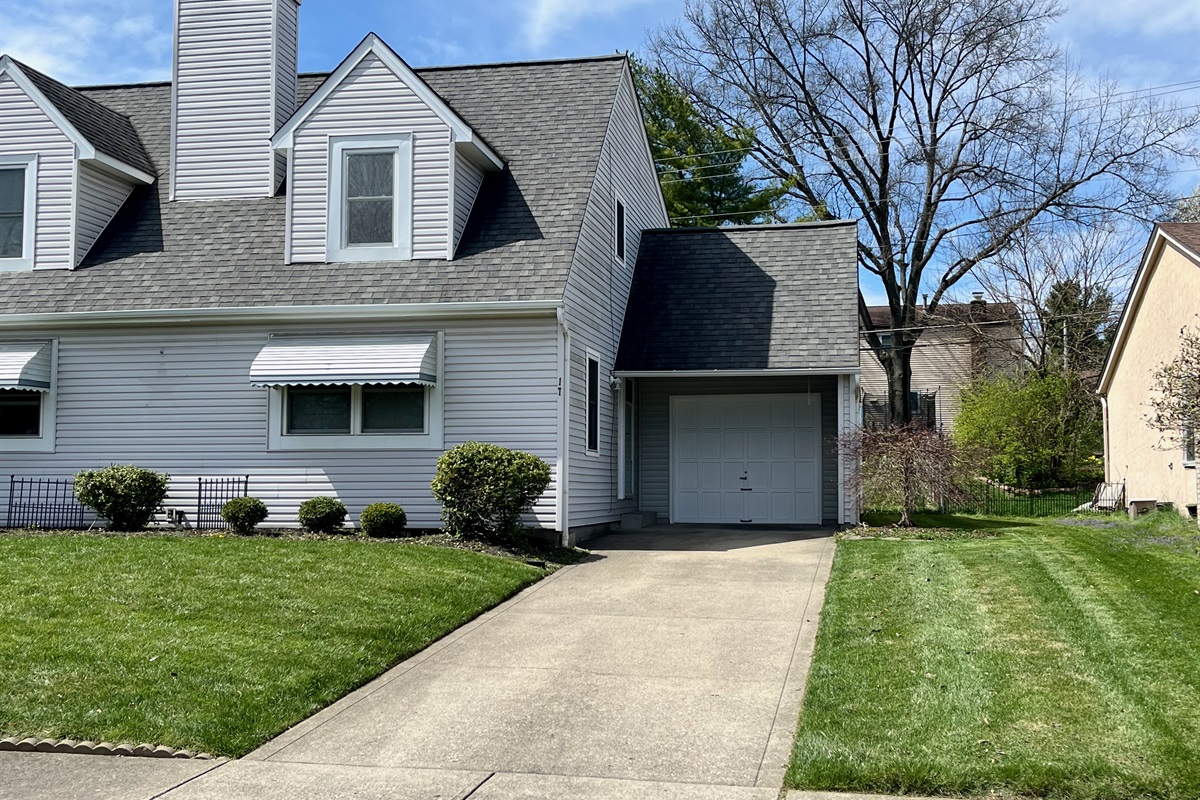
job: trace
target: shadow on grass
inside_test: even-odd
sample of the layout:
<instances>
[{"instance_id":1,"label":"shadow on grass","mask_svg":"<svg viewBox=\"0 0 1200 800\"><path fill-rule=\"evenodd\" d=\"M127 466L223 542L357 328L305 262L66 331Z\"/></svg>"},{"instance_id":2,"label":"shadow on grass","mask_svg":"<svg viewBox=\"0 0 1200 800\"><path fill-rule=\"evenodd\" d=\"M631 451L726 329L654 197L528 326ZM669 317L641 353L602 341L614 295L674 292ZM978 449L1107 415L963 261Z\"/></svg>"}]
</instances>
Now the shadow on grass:
<instances>
[{"instance_id":1,"label":"shadow on grass","mask_svg":"<svg viewBox=\"0 0 1200 800\"><path fill-rule=\"evenodd\" d=\"M960 530L990 530L1021 527L1035 527L1036 523L1024 520L1000 518L990 518L950 514L928 513L918 513L913 515L913 522L919 528L936 528ZM882 527L893 526L900 520L900 512L873 511L862 514L863 522L872 527Z\"/></svg>"}]
</instances>

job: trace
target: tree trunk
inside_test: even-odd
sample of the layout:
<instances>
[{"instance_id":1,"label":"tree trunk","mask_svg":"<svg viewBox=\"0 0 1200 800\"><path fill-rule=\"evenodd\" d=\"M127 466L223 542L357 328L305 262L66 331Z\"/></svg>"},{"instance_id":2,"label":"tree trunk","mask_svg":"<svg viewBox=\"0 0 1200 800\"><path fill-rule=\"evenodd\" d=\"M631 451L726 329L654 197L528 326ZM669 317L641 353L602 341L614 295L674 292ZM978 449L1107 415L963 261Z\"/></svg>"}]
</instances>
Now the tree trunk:
<instances>
[{"instance_id":1,"label":"tree trunk","mask_svg":"<svg viewBox=\"0 0 1200 800\"><path fill-rule=\"evenodd\" d=\"M897 341L891 350L886 351L881 363L888 381L889 418L892 425L906 425L912 422L912 410L910 400L912 371L911 366L912 343L907 341Z\"/></svg>"}]
</instances>

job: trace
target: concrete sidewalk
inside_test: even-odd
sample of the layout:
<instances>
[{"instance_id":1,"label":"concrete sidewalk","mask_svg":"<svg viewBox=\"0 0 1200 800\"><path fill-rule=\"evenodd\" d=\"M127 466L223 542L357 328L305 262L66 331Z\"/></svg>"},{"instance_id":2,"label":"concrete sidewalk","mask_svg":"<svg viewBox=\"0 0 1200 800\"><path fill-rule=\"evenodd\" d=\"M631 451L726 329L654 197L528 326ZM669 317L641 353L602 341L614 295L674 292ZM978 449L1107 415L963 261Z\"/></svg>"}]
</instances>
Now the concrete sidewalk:
<instances>
[{"instance_id":1,"label":"concrete sidewalk","mask_svg":"<svg viewBox=\"0 0 1200 800\"><path fill-rule=\"evenodd\" d=\"M779 796L833 552L829 532L782 530L720 530L677 526L594 539L595 557L559 572L459 630L241 760L180 778L174 789L121 795L57 793L54 797L164 797L170 800L376 798L465 798L491 800L523 798L681 800L775 800Z\"/></svg>"}]
</instances>

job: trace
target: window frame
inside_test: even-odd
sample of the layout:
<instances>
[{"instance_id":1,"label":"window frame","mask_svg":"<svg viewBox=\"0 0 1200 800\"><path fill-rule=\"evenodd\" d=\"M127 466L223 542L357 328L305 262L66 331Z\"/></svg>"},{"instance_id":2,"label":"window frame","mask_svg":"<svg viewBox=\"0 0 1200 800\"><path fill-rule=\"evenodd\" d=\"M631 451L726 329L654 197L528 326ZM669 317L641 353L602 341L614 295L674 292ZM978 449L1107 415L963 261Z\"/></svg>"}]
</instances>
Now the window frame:
<instances>
[{"instance_id":1,"label":"window frame","mask_svg":"<svg viewBox=\"0 0 1200 800\"><path fill-rule=\"evenodd\" d=\"M442 450L444 441L444 331L437 334L437 380L433 385L411 384L423 387L425 392L425 430L421 433L361 433L362 403L362 384L330 384L338 386L351 386L351 433L287 433L287 386L267 388L267 447L268 451L365 450Z\"/></svg>"},{"instance_id":2,"label":"window frame","mask_svg":"<svg viewBox=\"0 0 1200 800\"><path fill-rule=\"evenodd\" d=\"M626 264L627 248L628 216L626 205L620 195L614 195L614 257L620 264Z\"/></svg>"},{"instance_id":3,"label":"window frame","mask_svg":"<svg viewBox=\"0 0 1200 800\"><path fill-rule=\"evenodd\" d=\"M391 136L338 136L329 138L326 256L328 262L346 262L412 260L413 220L413 143L411 134L398 134ZM393 246L359 245L345 244L348 200L345 164L349 154L394 153L393 184Z\"/></svg>"},{"instance_id":4,"label":"window frame","mask_svg":"<svg viewBox=\"0 0 1200 800\"><path fill-rule=\"evenodd\" d=\"M598 456L600 440L599 432L600 426L600 360L598 354L588 349L585 353L584 431L585 435L585 453L589 455Z\"/></svg>"},{"instance_id":5,"label":"window frame","mask_svg":"<svg viewBox=\"0 0 1200 800\"><path fill-rule=\"evenodd\" d=\"M1182 464L1185 468L1189 468L1193 469L1197 468L1197 451L1200 450L1200 438L1194 432L1186 428L1181 432L1182 446Z\"/></svg>"},{"instance_id":6,"label":"window frame","mask_svg":"<svg viewBox=\"0 0 1200 800\"><path fill-rule=\"evenodd\" d=\"M24 190L22 228L22 255L18 257L0 257L0 271L29 271L33 269L35 260L38 158L36 153L26 155L0 155L0 170L21 170L24 175Z\"/></svg>"},{"instance_id":7,"label":"window frame","mask_svg":"<svg viewBox=\"0 0 1200 800\"><path fill-rule=\"evenodd\" d=\"M59 344L57 339L33 339L32 342L45 341L51 344L50 388L44 391L28 390L40 396L41 404L40 436L0 436L0 453L54 453L56 444L56 414L58 391L58 364ZM30 339L19 339L23 342Z\"/></svg>"}]
</instances>

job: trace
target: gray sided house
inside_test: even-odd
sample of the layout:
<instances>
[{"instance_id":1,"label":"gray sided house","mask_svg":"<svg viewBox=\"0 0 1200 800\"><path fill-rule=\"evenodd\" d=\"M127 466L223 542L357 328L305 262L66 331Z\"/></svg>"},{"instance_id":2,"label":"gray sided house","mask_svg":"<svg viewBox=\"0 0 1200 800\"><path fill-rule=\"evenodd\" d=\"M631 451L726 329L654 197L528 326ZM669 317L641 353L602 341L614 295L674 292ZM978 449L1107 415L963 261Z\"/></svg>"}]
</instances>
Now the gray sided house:
<instances>
[{"instance_id":1,"label":"gray sided house","mask_svg":"<svg viewBox=\"0 0 1200 800\"><path fill-rule=\"evenodd\" d=\"M269 504L271 524L295 525L298 503L315 495L336 495L356 514L370 501L400 501L413 527L437 527L441 512L428 487L441 452L466 440L486 441L533 452L552 465L554 480L528 520L571 543L630 519L717 523L839 524L856 520L856 505L839 489L845 469L833 443L855 418L857 383L855 227L849 223L694 231L670 229L624 57L413 69L372 33L331 73L296 75L296 0L177 0L174 77L169 83L70 88L8 57L0 57L0 500L0 515L8 506L8 475L57 479L110 463L134 463L171 473L169 507L193 523L198 478L250 475L250 492Z\"/></svg>"}]
</instances>

